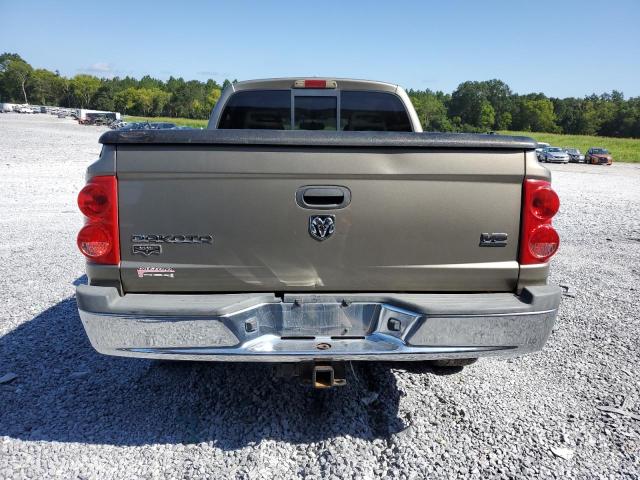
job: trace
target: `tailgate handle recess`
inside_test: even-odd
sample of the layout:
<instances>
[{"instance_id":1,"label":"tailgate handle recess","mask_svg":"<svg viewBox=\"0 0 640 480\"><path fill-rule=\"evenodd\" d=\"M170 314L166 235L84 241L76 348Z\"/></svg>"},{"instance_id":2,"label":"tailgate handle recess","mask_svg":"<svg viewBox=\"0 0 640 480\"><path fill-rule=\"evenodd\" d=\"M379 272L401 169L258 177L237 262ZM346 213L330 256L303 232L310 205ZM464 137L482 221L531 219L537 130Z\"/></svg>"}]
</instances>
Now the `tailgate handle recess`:
<instances>
[{"instance_id":1,"label":"tailgate handle recess","mask_svg":"<svg viewBox=\"0 0 640 480\"><path fill-rule=\"evenodd\" d=\"M300 207L308 209L340 209L346 207L351 202L351 193L348 188L340 186L303 186L298 189L296 193L296 202Z\"/></svg>"}]
</instances>

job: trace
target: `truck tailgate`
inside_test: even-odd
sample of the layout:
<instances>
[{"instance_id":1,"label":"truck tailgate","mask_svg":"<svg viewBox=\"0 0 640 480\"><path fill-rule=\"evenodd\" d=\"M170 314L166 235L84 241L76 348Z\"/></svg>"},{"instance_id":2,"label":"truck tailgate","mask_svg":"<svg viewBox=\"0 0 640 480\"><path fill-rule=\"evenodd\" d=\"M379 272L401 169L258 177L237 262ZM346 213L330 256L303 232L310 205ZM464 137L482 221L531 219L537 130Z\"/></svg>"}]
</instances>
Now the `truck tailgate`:
<instances>
[{"instance_id":1,"label":"truck tailgate","mask_svg":"<svg viewBox=\"0 0 640 480\"><path fill-rule=\"evenodd\" d=\"M522 150L481 149L355 148L280 146L170 145L118 144L117 159L122 285L127 292L189 292L316 291L365 292L509 291L516 288L519 270L517 259L522 182L524 175L524 154ZM304 186L335 186L351 193L350 204L340 209L307 209L296 203L296 192ZM335 215L335 231L322 242L310 235L310 216ZM481 233L507 233L507 246L490 248L480 246Z\"/></svg>"}]
</instances>

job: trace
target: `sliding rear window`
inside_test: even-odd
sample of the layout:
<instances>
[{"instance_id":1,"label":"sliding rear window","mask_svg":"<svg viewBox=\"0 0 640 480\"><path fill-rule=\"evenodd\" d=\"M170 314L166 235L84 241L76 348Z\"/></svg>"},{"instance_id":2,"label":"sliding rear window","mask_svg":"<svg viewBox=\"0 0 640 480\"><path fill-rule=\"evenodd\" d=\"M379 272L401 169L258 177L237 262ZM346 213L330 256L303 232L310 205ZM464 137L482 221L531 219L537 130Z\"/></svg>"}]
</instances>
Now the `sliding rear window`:
<instances>
[{"instance_id":1,"label":"sliding rear window","mask_svg":"<svg viewBox=\"0 0 640 480\"><path fill-rule=\"evenodd\" d=\"M336 130L337 122L337 96L307 96L297 95L294 100L295 104L295 109L294 122L296 130Z\"/></svg>"},{"instance_id":2,"label":"sliding rear window","mask_svg":"<svg viewBox=\"0 0 640 480\"><path fill-rule=\"evenodd\" d=\"M341 116L340 120L341 130L350 131L393 131L408 132L412 131L408 115L402 101L395 95L389 93L361 91L341 91Z\"/></svg>"},{"instance_id":3,"label":"sliding rear window","mask_svg":"<svg viewBox=\"0 0 640 480\"><path fill-rule=\"evenodd\" d=\"M233 94L225 107L218 125L219 129L254 129L283 130L291 128L291 90L255 90L253 91L241 91Z\"/></svg>"},{"instance_id":4,"label":"sliding rear window","mask_svg":"<svg viewBox=\"0 0 640 480\"><path fill-rule=\"evenodd\" d=\"M371 91L335 91L335 94L329 93L324 94L299 92L293 94L294 121L293 130L389 131L412 132L410 120L404 105L398 96L390 93ZM287 130L291 129L292 90L250 90L233 93L223 111L218 125L218 129L244 129Z\"/></svg>"}]
</instances>

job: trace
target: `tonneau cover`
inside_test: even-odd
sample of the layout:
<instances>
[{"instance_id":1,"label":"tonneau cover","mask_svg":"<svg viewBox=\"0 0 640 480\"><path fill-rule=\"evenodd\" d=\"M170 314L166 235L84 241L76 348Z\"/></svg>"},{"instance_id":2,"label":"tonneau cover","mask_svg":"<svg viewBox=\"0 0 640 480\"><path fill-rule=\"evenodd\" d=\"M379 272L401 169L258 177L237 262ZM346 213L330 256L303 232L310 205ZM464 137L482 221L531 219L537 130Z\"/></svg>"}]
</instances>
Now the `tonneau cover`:
<instances>
[{"instance_id":1,"label":"tonneau cover","mask_svg":"<svg viewBox=\"0 0 640 480\"><path fill-rule=\"evenodd\" d=\"M99 141L103 144L182 144L205 145L251 145L341 147L383 147L406 148L441 148L531 150L537 148L537 142L532 138L521 136L493 135L495 134L388 132L350 132L255 130L162 130L110 131L103 134Z\"/></svg>"}]
</instances>

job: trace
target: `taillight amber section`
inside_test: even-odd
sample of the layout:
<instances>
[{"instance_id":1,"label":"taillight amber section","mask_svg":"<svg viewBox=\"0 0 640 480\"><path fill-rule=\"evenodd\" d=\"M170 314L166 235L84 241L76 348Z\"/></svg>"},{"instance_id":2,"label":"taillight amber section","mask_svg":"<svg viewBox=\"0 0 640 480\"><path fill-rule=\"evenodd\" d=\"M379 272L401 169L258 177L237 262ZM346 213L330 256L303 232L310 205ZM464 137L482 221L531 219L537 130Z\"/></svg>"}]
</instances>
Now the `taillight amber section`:
<instances>
[{"instance_id":1,"label":"taillight amber section","mask_svg":"<svg viewBox=\"0 0 640 480\"><path fill-rule=\"evenodd\" d=\"M552 225L552 219L558 211L560 206L559 196L551 189L550 182L541 180L525 179L523 186L522 223L519 260L521 264L534 264L545 263L557 252L560 242L559 235Z\"/></svg>"},{"instance_id":2,"label":"taillight amber section","mask_svg":"<svg viewBox=\"0 0 640 480\"><path fill-rule=\"evenodd\" d=\"M91 262L99 264L118 265L120 261L117 201L117 178L113 176L98 176L92 178L80 192L78 196L78 207L85 216L85 225L80 231L77 238L77 244L79 249Z\"/></svg>"}]
</instances>

